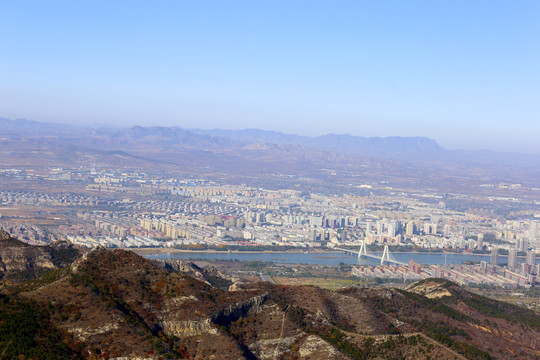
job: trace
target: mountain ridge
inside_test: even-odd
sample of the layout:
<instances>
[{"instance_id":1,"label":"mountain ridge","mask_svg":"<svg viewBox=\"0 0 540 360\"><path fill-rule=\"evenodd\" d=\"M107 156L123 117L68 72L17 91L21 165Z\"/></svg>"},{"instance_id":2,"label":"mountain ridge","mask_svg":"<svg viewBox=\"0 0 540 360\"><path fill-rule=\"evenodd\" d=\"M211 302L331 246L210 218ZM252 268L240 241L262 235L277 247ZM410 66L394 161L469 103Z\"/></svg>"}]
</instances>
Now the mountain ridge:
<instances>
[{"instance_id":1,"label":"mountain ridge","mask_svg":"<svg viewBox=\"0 0 540 360\"><path fill-rule=\"evenodd\" d=\"M221 141L230 146L240 147L256 143L285 144L296 144L308 147L314 147L321 150L335 151L330 147L321 147L320 143L333 142L345 142L350 146L359 145L375 147L388 145L397 146L420 146L419 150L428 148L432 150L444 150L435 140L424 137L401 137L397 136L385 137L363 137L346 134L329 134L313 137L256 129L234 130L219 130L185 129L180 127L146 126L134 125L130 127L117 129L84 127L39 122L22 119L12 120L0 118L0 134L26 136L58 133L63 134L71 134L78 133L97 137L109 134L113 139L120 141L131 138L138 140L153 136L159 140L168 139L167 143L190 140L206 140L208 145L211 139L214 144ZM344 153L359 154L358 150L354 151L343 149Z\"/></svg>"},{"instance_id":2,"label":"mountain ridge","mask_svg":"<svg viewBox=\"0 0 540 360\"><path fill-rule=\"evenodd\" d=\"M14 147L20 151L14 162L22 158L29 163L44 163L38 157L42 154L52 161L61 160L57 166L69 166L69 162L83 162L84 157L126 166L153 166L160 169L189 171L204 174L223 174L233 178L254 179L265 182L276 174L289 174L333 183L337 179L327 176L333 173L338 174L342 182L348 184L358 181L387 181L393 178L399 187L409 184L416 186L441 188L446 184L453 189L461 183L476 187L483 182L500 183L522 183L532 187L540 188L540 160L539 156L487 151L446 150L432 139L421 137L366 138L347 134L343 135L330 134L317 137L308 137L255 129L239 130L187 130L179 127L139 126L119 129L64 127L60 125L23 121L21 128L17 130L17 122L0 118L0 141L4 148ZM97 158L99 152L118 154L124 152L124 157L104 156ZM28 150L39 145L34 152ZM279 184L283 179L279 179L275 179Z\"/></svg>"},{"instance_id":3,"label":"mountain ridge","mask_svg":"<svg viewBox=\"0 0 540 360\"><path fill-rule=\"evenodd\" d=\"M194 129L187 129L198 134L224 137L239 141L255 143L296 144L316 149L336 152L345 154L370 156L379 155L383 155L388 156L389 154L381 153L381 148L388 147L387 151L394 155L398 152L400 147L405 147L409 151L416 148L417 152L430 150L429 151L443 152L448 150L443 148L433 139L419 136L409 137L392 136L386 137L365 137L348 134L327 134L313 137L266 130L255 129L233 130L214 129L210 130Z\"/></svg>"},{"instance_id":4,"label":"mountain ridge","mask_svg":"<svg viewBox=\"0 0 540 360\"><path fill-rule=\"evenodd\" d=\"M219 274L189 263L155 263L127 250L95 248L62 267L15 286L4 284L0 296L0 338L10 344L0 343L3 358L36 357L46 359L114 359L119 360L183 358L196 359L260 359L277 358L346 360L393 358L416 359L505 359L507 354L513 354L522 359L535 359L540 353L540 314L473 294L446 280L429 279L414 283L404 290L391 288L348 288L334 292L311 286L284 286L261 282L243 283L229 289L213 286L208 279Z\"/></svg>"}]
</instances>

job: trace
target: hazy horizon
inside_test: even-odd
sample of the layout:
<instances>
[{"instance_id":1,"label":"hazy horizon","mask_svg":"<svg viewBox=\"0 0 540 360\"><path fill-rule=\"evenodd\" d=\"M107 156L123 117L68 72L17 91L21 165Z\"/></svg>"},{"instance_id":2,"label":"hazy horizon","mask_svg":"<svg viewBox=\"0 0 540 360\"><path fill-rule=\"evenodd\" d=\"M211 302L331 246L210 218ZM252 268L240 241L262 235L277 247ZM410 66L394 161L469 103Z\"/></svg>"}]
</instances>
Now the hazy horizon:
<instances>
[{"instance_id":1,"label":"hazy horizon","mask_svg":"<svg viewBox=\"0 0 540 360\"><path fill-rule=\"evenodd\" d=\"M12 121L28 121L56 125L71 125L76 127L85 128L120 130L138 126L145 127L155 127L176 128L188 131L197 131L201 130L206 131L248 131L252 130L257 131L272 132L286 135L299 136L314 138L322 136L331 135L343 136L347 135L368 138L389 138L393 137L412 138L426 138L434 141L440 146L446 150L454 151L488 151L512 154L535 155L539 153L514 150L506 150L482 148L454 148L446 146L437 139L430 137L418 135L405 136L403 135L376 136L366 136L361 134L357 134L333 132L316 134L306 134L289 132L278 130L259 128L237 128L239 129L211 127L206 128L200 127L186 127L179 125L168 125L152 124L144 125L135 123L123 125L121 124L79 124L52 122L45 122L22 118L20 119L10 119L0 116L0 119L6 119Z\"/></svg>"},{"instance_id":2,"label":"hazy horizon","mask_svg":"<svg viewBox=\"0 0 540 360\"><path fill-rule=\"evenodd\" d=\"M514 3L499 1L456 2L446 3L423 1L381 3L348 1L332 3L314 1L259 3L241 1L194 3L103 2L79 3L51 1L46 3L6 2L0 5L4 18L0 24L2 81L0 85L0 116L11 119L22 118L43 122L124 127L133 125L235 130L254 128L308 136L335 133L368 137L417 136L432 138L446 149L482 149L540 154L540 87L540 49L536 44L540 31L540 3L533 1Z\"/></svg>"}]
</instances>

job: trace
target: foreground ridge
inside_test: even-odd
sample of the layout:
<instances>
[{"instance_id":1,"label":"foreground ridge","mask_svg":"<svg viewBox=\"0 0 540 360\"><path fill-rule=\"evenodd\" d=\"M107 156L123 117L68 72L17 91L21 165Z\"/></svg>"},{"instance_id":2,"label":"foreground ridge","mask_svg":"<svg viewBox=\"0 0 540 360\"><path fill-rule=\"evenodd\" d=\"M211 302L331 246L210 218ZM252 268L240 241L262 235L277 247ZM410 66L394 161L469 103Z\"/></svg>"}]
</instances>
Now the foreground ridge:
<instances>
[{"instance_id":1,"label":"foreground ridge","mask_svg":"<svg viewBox=\"0 0 540 360\"><path fill-rule=\"evenodd\" d=\"M149 261L129 251L98 248L81 255L69 265L60 266L30 280L4 283L0 303L0 332L2 340L0 347L4 358L14 358L20 355L37 359L155 359L178 358L203 359L433 359L505 359L509 357L534 360L540 353L540 317L537 313L470 293L448 280L428 279L413 284L404 290L389 288L350 288L335 292L313 287L283 286L266 283L235 283L230 279L217 280L221 273L186 262L179 264Z\"/></svg>"}]
</instances>

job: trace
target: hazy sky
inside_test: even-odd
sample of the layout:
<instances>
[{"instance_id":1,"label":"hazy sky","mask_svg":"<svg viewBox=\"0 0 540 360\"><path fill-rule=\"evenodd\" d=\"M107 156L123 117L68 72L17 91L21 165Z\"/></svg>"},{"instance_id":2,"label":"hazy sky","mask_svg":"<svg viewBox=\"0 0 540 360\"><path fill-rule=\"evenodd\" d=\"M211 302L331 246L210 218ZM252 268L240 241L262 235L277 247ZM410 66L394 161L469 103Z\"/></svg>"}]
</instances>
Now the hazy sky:
<instances>
[{"instance_id":1,"label":"hazy sky","mask_svg":"<svg viewBox=\"0 0 540 360\"><path fill-rule=\"evenodd\" d=\"M451 0L401 1L296 1L180 1L52 1L0 0L0 117L75 124L146 125L239 129L252 127L308 135L347 133L364 136L429 136L448 148L482 148L540 153L540 1Z\"/></svg>"}]
</instances>

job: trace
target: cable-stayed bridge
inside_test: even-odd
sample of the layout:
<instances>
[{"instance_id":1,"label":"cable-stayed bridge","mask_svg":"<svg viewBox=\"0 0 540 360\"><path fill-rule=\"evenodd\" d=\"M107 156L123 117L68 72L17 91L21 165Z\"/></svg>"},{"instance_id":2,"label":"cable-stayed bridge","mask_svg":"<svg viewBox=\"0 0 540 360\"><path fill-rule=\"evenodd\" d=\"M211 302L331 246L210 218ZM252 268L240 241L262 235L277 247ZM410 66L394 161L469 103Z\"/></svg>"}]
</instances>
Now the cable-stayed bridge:
<instances>
[{"instance_id":1,"label":"cable-stayed bridge","mask_svg":"<svg viewBox=\"0 0 540 360\"><path fill-rule=\"evenodd\" d=\"M334 249L348 253L352 254L358 254L358 258L365 257L380 260L381 265L384 265L386 263L402 265L409 265L399 261L395 259L395 257L391 254L389 250L388 245L385 245L382 256L376 255L378 254L368 252L365 240L362 240L360 250L356 253L355 251L339 248L334 248Z\"/></svg>"}]
</instances>

